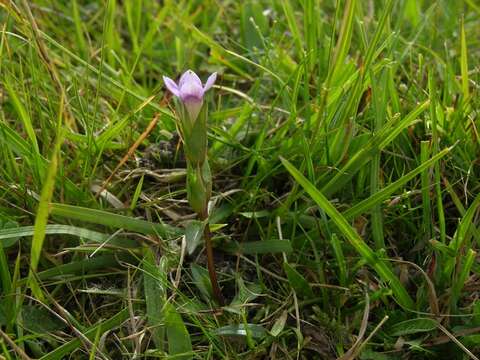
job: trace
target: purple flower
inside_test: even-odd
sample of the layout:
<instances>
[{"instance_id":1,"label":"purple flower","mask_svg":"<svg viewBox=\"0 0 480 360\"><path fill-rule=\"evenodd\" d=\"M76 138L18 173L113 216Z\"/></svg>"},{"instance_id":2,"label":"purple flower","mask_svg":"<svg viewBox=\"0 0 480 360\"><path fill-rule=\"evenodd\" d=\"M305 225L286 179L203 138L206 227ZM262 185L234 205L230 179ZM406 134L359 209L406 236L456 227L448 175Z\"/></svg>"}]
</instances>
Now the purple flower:
<instances>
[{"instance_id":1,"label":"purple flower","mask_svg":"<svg viewBox=\"0 0 480 360\"><path fill-rule=\"evenodd\" d=\"M203 99L205 92L209 90L212 87L216 80L217 74L216 72L209 76L204 86L203 86L199 77L191 70L187 70L181 77L177 85L172 79L165 76L163 76L164 83L169 91L174 95L179 98L185 106L190 117L191 121L195 121L203 104Z\"/></svg>"}]
</instances>

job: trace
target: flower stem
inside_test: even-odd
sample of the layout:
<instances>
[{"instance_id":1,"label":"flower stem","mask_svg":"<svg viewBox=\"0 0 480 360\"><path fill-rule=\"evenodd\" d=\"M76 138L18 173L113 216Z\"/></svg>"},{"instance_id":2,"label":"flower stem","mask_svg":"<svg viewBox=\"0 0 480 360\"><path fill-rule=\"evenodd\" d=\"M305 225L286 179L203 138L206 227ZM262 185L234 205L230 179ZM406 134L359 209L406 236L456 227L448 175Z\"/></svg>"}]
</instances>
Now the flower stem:
<instances>
[{"instance_id":1,"label":"flower stem","mask_svg":"<svg viewBox=\"0 0 480 360\"><path fill-rule=\"evenodd\" d=\"M221 307L226 303L218 283L213 256L213 248L211 239L211 235L208 223L204 227L204 238L206 250L207 258L207 265L210 279L212 286L213 294L216 300ZM208 217L202 214L201 219L205 221Z\"/></svg>"}]
</instances>

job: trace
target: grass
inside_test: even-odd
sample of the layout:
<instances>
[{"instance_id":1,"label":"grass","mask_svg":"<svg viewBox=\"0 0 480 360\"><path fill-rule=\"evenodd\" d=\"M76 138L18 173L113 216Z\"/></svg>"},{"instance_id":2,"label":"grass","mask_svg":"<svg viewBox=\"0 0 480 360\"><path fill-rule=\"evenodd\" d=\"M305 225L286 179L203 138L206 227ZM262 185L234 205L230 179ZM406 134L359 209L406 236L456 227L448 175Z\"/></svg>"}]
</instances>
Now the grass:
<instances>
[{"instance_id":1,"label":"grass","mask_svg":"<svg viewBox=\"0 0 480 360\"><path fill-rule=\"evenodd\" d=\"M350 0L178 1L129 0L81 1L0 1L0 330L0 359L155 359L477 359L480 353L479 248L479 153L480 9L475 1ZM190 67L204 79L216 70L220 77L208 95L210 160L214 187L210 220L218 277L228 304L220 309L213 298L201 236L202 223L196 220L186 200L185 163L170 96L163 87L162 74L174 78Z\"/></svg>"}]
</instances>

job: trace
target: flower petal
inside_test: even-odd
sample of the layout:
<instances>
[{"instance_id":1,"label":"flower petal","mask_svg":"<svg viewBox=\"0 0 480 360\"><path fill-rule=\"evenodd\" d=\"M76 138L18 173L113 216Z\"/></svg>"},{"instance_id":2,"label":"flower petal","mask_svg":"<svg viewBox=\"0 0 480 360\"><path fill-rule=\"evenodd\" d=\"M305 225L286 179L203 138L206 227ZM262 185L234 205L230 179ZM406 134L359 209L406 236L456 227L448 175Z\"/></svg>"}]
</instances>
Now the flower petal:
<instances>
[{"instance_id":1,"label":"flower petal","mask_svg":"<svg viewBox=\"0 0 480 360\"><path fill-rule=\"evenodd\" d=\"M165 76L163 76L163 80L168 90L174 95L178 97L180 96L180 92L178 87L176 83L171 79Z\"/></svg>"},{"instance_id":2,"label":"flower petal","mask_svg":"<svg viewBox=\"0 0 480 360\"><path fill-rule=\"evenodd\" d=\"M214 84L216 80L217 76L217 73L215 72L209 76L207 80L203 89L204 89L204 92L208 91Z\"/></svg>"},{"instance_id":3,"label":"flower petal","mask_svg":"<svg viewBox=\"0 0 480 360\"><path fill-rule=\"evenodd\" d=\"M191 70L187 70L181 77L178 85L180 89L185 83L193 83L198 84L202 87L202 83L200 79L196 73Z\"/></svg>"},{"instance_id":4,"label":"flower petal","mask_svg":"<svg viewBox=\"0 0 480 360\"><path fill-rule=\"evenodd\" d=\"M197 101L201 101L203 97L204 91L202 85L197 83L198 82L190 81L186 81L180 86L179 91L179 95L183 102L189 101L192 100Z\"/></svg>"}]
</instances>

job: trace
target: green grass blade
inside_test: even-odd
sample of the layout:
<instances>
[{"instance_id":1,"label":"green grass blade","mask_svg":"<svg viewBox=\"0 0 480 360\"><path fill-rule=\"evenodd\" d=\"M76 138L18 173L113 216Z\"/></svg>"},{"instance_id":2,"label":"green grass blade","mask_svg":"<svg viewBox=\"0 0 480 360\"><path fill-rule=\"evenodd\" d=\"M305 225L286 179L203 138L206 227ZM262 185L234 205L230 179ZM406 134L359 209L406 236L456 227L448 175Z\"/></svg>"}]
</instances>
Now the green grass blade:
<instances>
[{"instance_id":1,"label":"green grass blade","mask_svg":"<svg viewBox=\"0 0 480 360\"><path fill-rule=\"evenodd\" d=\"M280 3L282 3L283 10L286 17L289 28L293 36L292 37L294 40L297 52L301 57L303 52L302 37L298 28L297 22L297 18L294 13L294 10L290 1L288 0L284 0Z\"/></svg>"},{"instance_id":2,"label":"green grass blade","mask_svg":"<svg viewBox=\"0 0 480 360\"><path fill-rule=\"evenodd\" d=\"M352 219L359 215L367 212L376 205L388 199L390 195L401 189L406 183L436 163L442 158L452 151L453 147L443 149L443 150L419 166L396 181L383 188L368 198L356 204L352 207L344 212L343 216L347 219Z\"/></svg>"},{"instance_id":3,"label":"green grass blade","mask_svg":"<svg viewBox=\"0 0 480 360\"><path fill-rule=\"evenodd\" d=\"M392 128L392 124L387 124L359 151L347 162L329 182L322 187L322 193L326 194L326 196L331 196L341 189L365 164L369 162L374 154L383 149L389 144L406 128L412 124L421 113L427 109L429 105L429 101L426 101L418 106Z\"/></svg>"},{"instance_id":4,"label":"green grass blade","mask_svg":"<svg viewBox=\"0 0 480 360\"><path fill-rule=\"evenodd\" d=\"M467 43L465 31L464 20L462 17L461 26L461 54L460 58L461 68L461 76L462 88L463 98L465 102L469 99L469 83L468 64Z\"/></svg>"},{"instance_id":5,"label":"green grass blade","mask_svg":"<svg viewBox=\"0 0 480 360\"><path fill-rule=\"evenodd\" d=\"M108 234L104 234L99 232L83 228L67 225L47 224L45 228L45 234L50 235L67 234L90 240L97 243L103 243L108 241L111 244L117 244L116 236L112 236ZM5 240L14 239L16 243L19 237L28 237L34 235L35 231L34 226L26 226L22 227L4 229L0 230L0 240ZM121 243L130 247L135 247L138 243L130 239L122 238ZM0 247L8 245L8 246L12 246L13 242L8 242L0 241Z\"/></svg>"},{"instance_id":6,"label":"green grass blade","mask_svg":"<svg viewBox=\"0 0 480 360\"><path fill-rule=\"evenodd\" d=\"M347 0L344 7L344 11L338 39L335 47L332 65L333 65L332 76L335 76L345 65L345 61L350 47L353 30L353 26L355 17L354 15L357 2L356 0Z\"/></svg>"},{"instance_id":7,"label":"green grass blade","mask_svg":"<svg viewBox=\"0 0 480 360\"><path fill-rule=\"evenodd\" d=\"M22 102L19 96L10 82L9 78L5 76L4 84L9 96L18 115L22 123L35 153L39 154L39 149L37 139L30 115Z\"/></svg>"},{"instance_id":8,"label":"green grass blade","mask_svg":"<svg viewBox=\"0 0 480 360\"><path fill-rule=\"evenodd\" d=\"M154 223L104 211L100 210L62 204L53 203L50 204L51 214L77 220L98 224L120 229L120 228L145 234L156 234L163 238L175 236L180 234L180 230L165 224Z\"/></svg>"},{"instance_id":9,"label":"green grass blade","mask_svg":"<svg viewBox=\"0 0 480 360\"><path fill-rule=\"evenodd\" d=\"M289 172L295 179L307 192L317 204L321 208L323 209L336 225L341 232L365 261L375 270L382 280L389 284L398 302L403 306L409 308L413 308L413 301L404 287L398 278L387 264L377 257L374 251L368 246L347 221L315 186L308 181L294 166L285 159L281 158L282 163Z\"/></svg>"},{"instance_id":10,"label":"green grass blade","mask_svg":"<svg viewBox=\"0 0 480 360\"><path fill-rule=\"evenodd\" d=\"M456 312L457 304L461 294L461 291L465 285L475 260L476 254L474 250L470 248L467 253L463 261L461 266L459 267L459 271L458 275L454 281L452 286L450 304L453 312Z\"/></svg>"},{"instance_id":11,"label":"green grass blade","mask_svg":"<svg viewBox=\"0 0 480 360\"><path fill-rule=\"evenodd\" d=\"M432 122L432 153L435 157L439 150L439 136L438 132L437 109L437 94L435 81L433 73L431 71L428 75L428 83L429 95L431 103L430 110L430 114ZM437 210L438 224L440 232L440 240L444 245L446 242L446 233L445 214L442 197L441 184L441 174L439 161L434 164L434 174L435 190Z\"/></svg>"},{"instance_id":12,"label":"green grass blade","mask_svg":"<svg viewBox=\"0 0 480 360\"><path fill-rule=\"evenodd\" d=\"M473 219L478 207L480 206L480 194L478 194L470 206L467 210L460 223L452 240L449 245L449 247L458 253L464 243L465 242L470 230L471 230L471 226L474 226Z\"/></svg>"},{"instance_id":13,"label":"green grass blade","mask_svg":"<svg viewBox=\"0 0 480 360\"><path fill-rule=\"evenodd\" d=\"M449 279L454 271L455 266L461 257L461 250L469 235L470 235L471 229L474 225L473 220L476 213L480 205L480 194L478 194L470 206L465 213L460 222L458 226L454 236L448 247L454 251L455 256L445 260L444 268L443 270L444 278Z\"/></svg>"},{"instance_id":14,"label":"green grass blade","mask_svg":"<svg viewBox=\"0 0 480 360\"><path fill-rule=\"evenodd\" d=\"M77 46L78 46L83 56L86 57L88 53L88 50L83 29L83 26L81 18L78 4L77 0L73 0L72 3L72 15L73 21L75 25L75 29L77 42Z\"/></svg>"},{"instance_id":15,"label":"green grass blade","mask_svg":"<svg viewBox=\"0 0 480 360\"><path fill-rule=\"evenodd\" d=\"M373 131L372 136L383 127L383 123L384 115L386 111L387 93L381 89L386 87L386 74L377 80L374 75L373 71L370 71L370 77L372 80L372 95L375 114L372 125ZM383 215L380 204L376 204L371 210L371 221L372 237L374 241L376 250L385 248L385 244L383 228ZM380 182L381 176L381 152L378 152L373 155L370 167L370 194L372 196L379 192L381 186ZM392 3L390 0L389 5L390 7ZM384 15L387 11L387 8L384 13Z\"/></svg>"},{"instance_id":16,"label":"green grass blade","mask_svg":"<svg viewBox=\"0 0 480 360\"><path fill-rule=\"evenodd\" d=\"M7 257L3 248L0 245L0 277L2 300L1 298L0 303L5 308L4 313L6 316L7 329L10 330L14 319L15 309L15 299L12 295L12 280Z\"/></svg>"},{"instance_id":17,"label":"green grass blade","mask_svg":"<svg viewBox=\"0 0 480 360\"><path fill-rule=\"evenodd\" d=\"M369 72L371 64L374 58L374 55L377 50L377 46L380 40L380 38L384 30L388 18L391 13L394 4L394 0L388 0L387 4L384 5L383 10L381 17L378 22L373 38L370 43L365 56L365 61L364 68L365 66L365 71Z\"/></svg>"},{"instance_id":18,"label":"green grass blade","mask_svg":"<svg viewBox=\"0 0 480 360\"><path fill-rule=\"evenodd\" d=\"M92 240L96 242L102 242L109 238L107 235L94 231L86 229L68 225L55 225L49 224L45 226L45 234L67 234L85 238ZM35 231L35 226L23 226L25 227L9 228L0 230L0 240L5 239L9 239L21 237L25 237L34 235Z\"/></svg>"},{"instance_id":19,"label":"green grass blade","mask_svg":"<svg viewBox=\"0 0 480 360\"><path fill-rule=\"evenodd\" d=\"M423 229L424 237L426 241L430 240L432 232L431 204L430 200L431 198L430 173L430 168L427 168L421 172L421 182L423 217ZM421 162L424 163L427 161L429 155L430 149L430 141L421 141Z\"/></svg>"},{"instance_id":20,"label":"green grass blade","mask_svg":"<svg viewBox=\"0 0 480 360\"><path fill-rule=\"evenodd\" d=\"M40 299L44 298L36 281L34 275L37 269L41 254L46 233L45 234L49 213L49 207L53 194L55 186L55 181L60 155L60 148L63 141L63 134L61 130L58 132L50 164L48 168L45 181L41 193L35 220L33 237L31 246L30 263L30 271L29 273L30 283L33 293Z\"/></svg>"},{"instance_id":21,"label":"green grass blade","mask_svg":"<svg viewBox=\"0 0 480 360\"><path fill-rule=\"evenodd\" d=\"M392 128L384 127L382 134L382 139L379 144L379 148L383 149L393 141L402 131L413 123L423 112L429 108L430 104L430 100L427 100L420 104L414 109L409 113L397 124Z\"/></svg>"}]
</instances>

